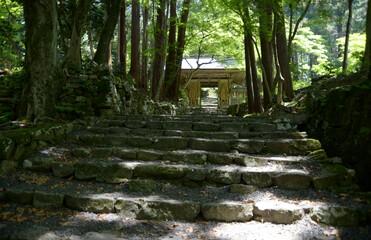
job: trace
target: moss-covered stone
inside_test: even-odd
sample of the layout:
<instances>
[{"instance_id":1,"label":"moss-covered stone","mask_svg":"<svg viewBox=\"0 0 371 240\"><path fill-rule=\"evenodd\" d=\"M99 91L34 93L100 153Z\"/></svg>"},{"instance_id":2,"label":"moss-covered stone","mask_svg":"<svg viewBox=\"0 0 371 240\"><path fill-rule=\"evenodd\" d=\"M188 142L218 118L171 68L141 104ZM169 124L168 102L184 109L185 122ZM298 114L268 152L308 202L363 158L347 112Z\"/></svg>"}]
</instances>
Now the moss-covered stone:
<instances>
[{"instance_id":1,"label":"moss-covered stone","mask_svg":"<svg viewBox=\"0 0 371 240\"><path fill-rule=\"evenodd\" d=\"M0 159L9 159L11 155L14 148L15 144L13 140L8 138L0 138Z\"/></svg>"},{"instance_id":2,"label":"moss-covered stone","mask_svg":"<svg viewBox=\"0 0 371 240\"><path fill-rule=\"evenodd\" d=\"M129 183L129 191L133 192L137 192L150 193L156 191L158 188L158 186L156 182L151 180L138 179L136 180L131 180Z\"/></svg>"}]
</instances>

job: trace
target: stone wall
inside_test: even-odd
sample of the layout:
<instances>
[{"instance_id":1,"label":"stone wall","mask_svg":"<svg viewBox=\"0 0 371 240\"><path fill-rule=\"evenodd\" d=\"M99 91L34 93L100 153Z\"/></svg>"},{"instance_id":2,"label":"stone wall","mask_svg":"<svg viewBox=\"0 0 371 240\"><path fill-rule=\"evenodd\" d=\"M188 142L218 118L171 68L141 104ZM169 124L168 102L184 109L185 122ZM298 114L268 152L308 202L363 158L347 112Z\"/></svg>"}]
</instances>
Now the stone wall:
<instances>
[{"instance_id":1,"label":"stone wall","mask_svg":"<svg viewBox=\"0 0 371 240\"><path fill-rule=\"evenodd\" d=\"M39 150L49 145L61 142L69 133L87 125L89 122L81 120L77 120L67 123L53 123L43 124L36 127L29 127L12 130L4 131L0 133L0 174L6 173L18 166L22 164L23 160L29 156L35 151Z\"/></svg>"},{"instance_id":2,"label":"stone wall","mask_svg":"<svg viewBox=\"0 0 371 240\"><path fill-rule=\"evenodd\" d=\"M341 157L344 165L355 170L359 185L366 190L371 190L371 186L369 183L371 172L371 81L367 80L367 73L358 73L344 77L337 77L320 79L316 82L307 90L306 105L308 116L308 121L305 130L308 132L309 136L320 140L329 157L333 157L337 156Z\"/></svg>"},{"instance_id":3,"label":"stone wall","mask_svg":"<svg viewBox=\"0 0 371 240\"><path fill-rule=\"evenodd\" d=\"M71 74L67 74L68 82L63 88L63 93L61 94L57 108L59 112L60 117L64 119L73 119L94 116L103 117L115 115L132 114L144 114L148 115L157 114L169 114L173 115L186 113L188 109L188 101L181 101L175 105L168 103L161 103L155 102L150 99L149 95L136 90L133 82L128 76L125 80L114 76L110 70L103 66L95 66L91 70L75 75Z\"/></svg>"}]
</instances>

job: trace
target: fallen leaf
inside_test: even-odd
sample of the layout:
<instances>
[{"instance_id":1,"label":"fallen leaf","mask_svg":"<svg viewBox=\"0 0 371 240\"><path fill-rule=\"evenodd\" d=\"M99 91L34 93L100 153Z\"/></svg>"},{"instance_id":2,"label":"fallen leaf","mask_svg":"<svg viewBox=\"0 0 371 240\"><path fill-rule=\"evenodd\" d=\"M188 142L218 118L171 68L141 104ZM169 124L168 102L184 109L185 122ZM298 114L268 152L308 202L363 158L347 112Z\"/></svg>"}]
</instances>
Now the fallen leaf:
<instances>
[{"instance_id":1,"label":"fallen leaf","mask_svg":"<svg viewBox=\"0 0 371 240\"><path fill-rule=\"evenodd\" d=\"M189 229L190 234L191 233L193 232L193 228L191 226Z\"/></svg>"}]
</instances>

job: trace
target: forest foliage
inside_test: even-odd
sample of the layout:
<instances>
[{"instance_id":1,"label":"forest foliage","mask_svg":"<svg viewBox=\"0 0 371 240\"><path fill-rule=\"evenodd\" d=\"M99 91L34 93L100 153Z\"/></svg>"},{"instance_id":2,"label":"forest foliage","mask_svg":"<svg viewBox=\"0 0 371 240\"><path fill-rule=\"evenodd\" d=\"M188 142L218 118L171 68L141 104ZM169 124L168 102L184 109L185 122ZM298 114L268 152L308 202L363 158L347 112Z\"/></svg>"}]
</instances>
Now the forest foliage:
<instances>
[{"instance_id":1,"label":"forest foliage","mask_svg":"<svg viewBox=\"0 0 371 240\"><path fill-rule=\"evenodd\" d=\"M275 95L277 85L270 83L266 84L264 79L274 75L277 70L270 71L264 67L263 37L273 46L281 46L283 42L275 42L276 25L272 16L279 18L278 23L283 19L283 28L286 38L289 68L294 88L310 85L311 79L324 75L355 72L360 70L365 52L367 0L308 0L304 1L294 0L273 1L268 0L134 0L55 0L57 12L57 62L62 66L78 68L94 60L100 63L105 63L122 74L131 74L140 88L147 90L159 86L152 90L152 98L178 100L179 63L184 58L211 58L220 61L231 59L236 60L236 65L248 68L246 64L246 39L253 44L250 53L251 72L261 86L252 90L264 93L265 100L269 95ZM3 74L24 71L27 41L23 0L0 0L0 70ZM343 67L345 45L348 32L349 43L346 68ZM165 66L170 69L172 65L166 65L167 59L176 63L172 75L164 72ZM285 81L282 91L290 98L287 88ZM71 55L78 58L77 64L69 61ZM166 91L171 86L176 95ZM281 68L288 68L281 63L281 57L278 51ZM274 66L273 55L275 51L269 50ZM346 21L351 22L348 29ZM256 64L256 73L252 70ZM279 16L282 6L284 11ZM161 65L156 65L159 60ZM264 25L264 21L270 22ZM351 19L349 14L352 10Z\"/></svg>"}]
</instances>

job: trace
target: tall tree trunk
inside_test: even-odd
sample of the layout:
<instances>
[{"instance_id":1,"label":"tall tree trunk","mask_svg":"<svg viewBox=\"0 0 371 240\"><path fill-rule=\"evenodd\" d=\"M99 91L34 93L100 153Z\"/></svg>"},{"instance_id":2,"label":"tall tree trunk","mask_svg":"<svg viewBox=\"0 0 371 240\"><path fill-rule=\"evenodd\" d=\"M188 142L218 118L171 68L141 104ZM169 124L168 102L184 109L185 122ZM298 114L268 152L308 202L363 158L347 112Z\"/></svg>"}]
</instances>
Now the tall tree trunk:
<instances>
[{"instance_id":1,"label":"tall tree trunk","mask_svg":"<svg viewBox=\"0 0 371 240\"><path fill-rule=\"evenodd\" d=\"M149 2L147 0L146 2L142 8L143 12L143 28L142 51L142 66L141 70L142 70L141 76L143 85L143 88L146 89L148 88L148 55L146 54L148 47L148 32L147 27L148 29L149 9L149 5L148 7Z\"/></svg>"},{"instance_id":2,"label":"tall tree trunk","mask_svg":"<svg viewBox=\"0 0 371 240\"><path fill-rule=\"evenodd\" d=\"M51 117L55 117L55 107L57 100L57 96L59 85L58 79L54 79L54 72L57 65L57 0L44 1L36 0L34 1L24 1L24 11L26 35L26 48L25 67L26 77L22 95L22 99L20 112L20 116L28 118L32 120L36 118Z\"/></svg>"},{"instance_id":3,"label":"tall tree trunk","mask_svg":"<svg viewBox=\"0 0 371 240\"><path fill-rule=\"evenodd\" d=\"M108 66L109 58L109 51L112 37L115 30L119 15L120 12L121 0L113 0L109 1L106 1L107 6L109 10L109 14L102 31L100 35L100 37L96 53L93 60L99 64L107 64Z\"/></svg>"},{"instance_id":4,"label":"tall tree trunk","mask_svg":"<svg viewBox=\"0 0 371 240\"><path fill-rule=\"evenodd\" d=\"M176 5L177 0L170 0L170 27L169 32L168 49L168 55L166 63L165 82L165 89L164 93L165 95L165 99L176 101L175 96L176 98L176 96L175 92L178 91L176 84L176 66L177 68L176 61L176 24L177 20Z\"/></svg>"},{"instance_id":5,"label":"tall tree trunk","mask_svg":"<svg viewBox=\"0 0 371 240\"><path fill-rule=\"evenodd\" d=\"M265 83L263 86L264 100L264 109L271 103L271 98L268 97L271 96L274 76L273 61L273 57L272 34L273 30L272 25L272 6L268 4L261 4L261 13L259 18L260 24L260 38L261 42L262 64L265 71L264 77L266 82L268 83L268 88Z\"/></svg>"},{"instance_id":6,"label":"tall tree trunk","mask_svg":"<svg viewBox=\"0 0 371 240\"><path fill-rule=\"evenodd\" d=\"M349 10L347 23L346 28L346 36L344 50L344 56L343 60L342 69L344 72L347 70L348 62L348 58L349 42L349 38L351 25L352 13L352 8L353 0L348 0L348 10Z\"/></svg>"},{"instance_id":7,"label":"tall tree trunk","mask_svg":"<svg viewBox=\"0 0 371 240\"><path fill-rule=\"evenodd\" d=\"M163 69L161 69L164 65L164 54L163 56L165 37L165 16L166 0L160 0L159 4L157 8L157 18L156 22L154 35L155 37L155 51L154 55L153 72L152 70L153 75L152 79L151 88L152 98L155 98L156 94L156 91L159 85L160 80Z\"/></svg>"},{"instance_id":8,"label":"tall tree trunk","mask_svg":"<svg viewBox=\"0 0 371 240\"><path fill-rule=\"evenodd\" d=\"M94 56L94 44L91 31L91 26L89 26L87 30L88 41L90 52L90 56L92 60Z\"/></svg>"},{"instance_id":9,"label":"tall tree trunk","mask_svg":"<svg viewBox=\"0 0 371 240\"><path fill-rule=\"evenodd\" d=\"M123 75L126 75L127 61L127 56L126 58L127 50L126 30L126 0L122 0L122 3L120 11L119 22L118 34L119 36L118 53L119 57L119 63L121 67L121 71Z\"/></svg>"},{"instance_id":10,"label":"tall tree trunk","mask_svg":"<svg viewBox=\"0 0 371 240\"><path fill-rule=\"evenodd\" d=\"M371 67L371 0L368 0L367 18L366 23L366 39L365 54L363 62L363 69L366 69ZM370 80L371 82L371 79L369 79ZM371 71L370 72L371 74Z\"/></svg>"},{"instance_id":11,"label":"tall tree trunk","mask_svg":"<svg viewBox=\"0 0 371 240\"><path fill-rule=\"evenodd\" d=\"M184 0L182 9L181 14L180 24L178 28L177 44L176 61L176 77L175 81L176 81L174 92L174 100L177 101L179 97L178 96L179 91L178 91L180 83L181 68L183 57L185 44L186 30L187 26L186 25L188 21L188 18L190 10L191 0Z\"/></svg>"},{"instance_id":12,"label":"tall tree trunk","mask_svg":"<svg viewBox=\"0 0 371 240\"><path fill-rule=\"evenodd\" d=\"M247 31L247 45L249 54L250 59L251 73L253 86L254 100L254 112L258 113L262 113L263 111L260 94L260 85L258 76L257 71L256 60L253 41L252 38L252 34L250 29L246 25ZM246 8L245 12L247 20L245 21L251 21L248 8Z\"/></svg>"},{"instance_id":13,"label":"tall tree trunk","mask_svg":"<svg viewBox=\"0 0 371 240\"><path fill-rule=\"evenodd\" d=\"M277 104L281 105L283 101L282 99L283 91L283 86L284 79L281 72L280 62L279 61L278 56L277 35L277 27L278 17L276 13L274 16L274 17L273 42L274 59L276 68L276 74L273 86L275 88L278 83L277 100Z\"/></svg>"},{"instance_id":14,"label":"tall tree trunk","mask_svg":"<svg viewBox=\"0 0 371 240\"><path fill-rule=\"evenodd\" d=\"M131 65L129 73L134 79L136 83L137 83L139 88L143 88L145 86L144 85L141 80L140 75L140 63L141 65L140 58L140 5L138 1L139 0L133 0L132 3L132 13L131 34Z\"/></svg>"},{"instance_id":15,"label":"tall tree trunk","mask_svg":"<svg viewBox=\"0 0 371 240\"><path fill-rule=\"evenodd\" d=\"M250 55L248 45L248 34L246 29L245 28L244 33L245 59L246 71L246 75L245 79L247 88L247 94L248 112L250 113L254 113L254 105L255 107L254 99L254 95L252 79L251 74Z\"/></svg>"},{"instance_id":16,"label":"tall tree trunk","mask_svg":"<svg viewBox=\"0 0 371 240\"><path fill-rule=\"evenodd\" d=\"M289 101L290 101L294 98L294 94L292 82L289 62L289 58L287 45L287 41L285 31L285 20L283 11L283 7L282 0L280 0L276 2L276 9L275 15L276 13L278 18L277 21L277 29L276 34L277 44L277 48L279 63L281 70L282 75L285 81L284 80L283 87L283 91L286 95Z\"/></svg>"},{"instance_id":17,"label":"tall tree trunk","mask_svg":"<svg viewBox=\"0 0 371 240\"><path fill-rule=\"evenodd\" d=\"M81 38L84 33L85 25L89 9L91 4L91 0L81 0L76 2L76 6L74 12L74 16L72 28L72 34L70 40L70 45L67 52L65 59L65 65L68 67L77 68L77 69L81 68Z\"/></svg>"}]
</instances>

